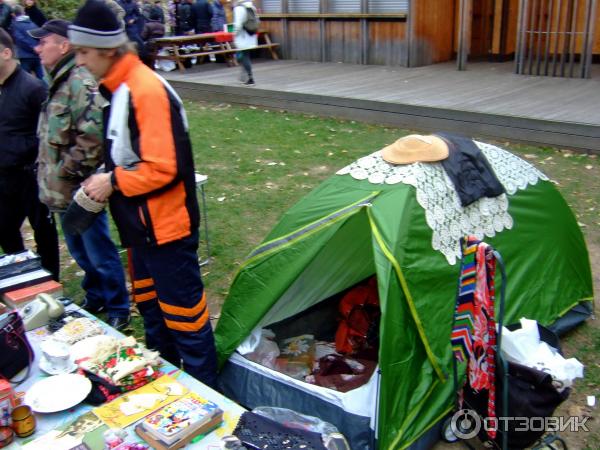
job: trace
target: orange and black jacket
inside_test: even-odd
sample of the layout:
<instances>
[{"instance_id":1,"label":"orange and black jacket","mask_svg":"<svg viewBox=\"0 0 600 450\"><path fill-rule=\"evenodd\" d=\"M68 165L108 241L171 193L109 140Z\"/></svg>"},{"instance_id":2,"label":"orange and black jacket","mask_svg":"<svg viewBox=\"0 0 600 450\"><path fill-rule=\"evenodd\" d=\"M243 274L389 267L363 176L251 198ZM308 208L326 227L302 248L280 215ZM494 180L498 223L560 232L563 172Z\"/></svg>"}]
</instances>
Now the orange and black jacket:
<instances>
[{"instance_id":1,"label":"orange and black jacket","mask_svg":"<svg viewBox=\"0 0 600 450\"><path fill-rule=\"evenodd\" d=\"M160 245L189 236L199 225L199 211L196 197L193 156L187 126L187 121L181 101L175 92L165 81L146 66L133 54L126 54L113 65L101 83L100 90L110 102L104 113L105 150L106 171L112 171L112 182L116 189L110 197L110 207L124 247Z\"/></svg>"}]
</instances>

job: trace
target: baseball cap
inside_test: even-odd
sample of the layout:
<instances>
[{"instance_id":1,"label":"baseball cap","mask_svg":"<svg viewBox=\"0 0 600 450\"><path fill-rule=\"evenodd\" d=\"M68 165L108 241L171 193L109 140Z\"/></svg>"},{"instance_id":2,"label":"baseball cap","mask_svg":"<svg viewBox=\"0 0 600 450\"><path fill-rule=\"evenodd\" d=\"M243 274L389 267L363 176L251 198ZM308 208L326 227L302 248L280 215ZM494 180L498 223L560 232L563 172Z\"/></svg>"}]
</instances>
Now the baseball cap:
<instances>
[{"instance_id":1,"label":"baseball cap","mask_svg":"<svg viewBox=\"0 0 600 450\"><path fill-rule=\"evenodd\" d=\"M36 39L40 39L45 37L51 34L56 34L68 38L68 28L71 22L61 19L53 19L48 21L41 27L27 31L29 35Z\"/></svg>"}]
</instances>

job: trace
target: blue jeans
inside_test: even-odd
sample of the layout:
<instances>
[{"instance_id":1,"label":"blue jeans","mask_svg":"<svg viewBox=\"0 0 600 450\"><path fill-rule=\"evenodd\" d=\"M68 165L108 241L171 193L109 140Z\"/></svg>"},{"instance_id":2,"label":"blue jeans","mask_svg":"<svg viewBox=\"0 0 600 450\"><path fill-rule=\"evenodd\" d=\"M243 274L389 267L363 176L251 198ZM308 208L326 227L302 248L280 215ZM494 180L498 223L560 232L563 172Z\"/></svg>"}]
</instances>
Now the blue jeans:
<instances>
[{"instance_id":1,"label":"blue jeans","mask_svg":"<svg viewBox=\"0 0 600 450\"><path fill-rule=\"evenodd\" d=\"M125 277L117 249L110 237L107 214L104 210L97 217L89 228L82 235L71 235L63 231L66 243L70 253L77 263L85 272L81 285L86 292L87 303L92 307L105 306L109 317L127 317L129 313L129 297L125 283ZM61 223L65 215L61 214Z\"/></svg>"}]
</instances>

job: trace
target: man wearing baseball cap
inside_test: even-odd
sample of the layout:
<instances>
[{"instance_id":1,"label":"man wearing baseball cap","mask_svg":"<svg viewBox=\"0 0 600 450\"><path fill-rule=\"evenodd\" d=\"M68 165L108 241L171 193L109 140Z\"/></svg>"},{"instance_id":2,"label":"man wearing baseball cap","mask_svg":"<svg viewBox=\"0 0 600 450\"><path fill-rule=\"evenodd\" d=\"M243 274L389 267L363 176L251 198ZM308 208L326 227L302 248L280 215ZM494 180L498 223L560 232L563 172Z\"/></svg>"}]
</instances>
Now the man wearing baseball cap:
<instances>
[{"instance_id":1,"label":"man wearing baseball cap","mask_svg":"<svg viewBox=\"0 0 600 450\"><path fill-rule=\"evenodd\" d=\"M38 179L40 198L52 211L59 213L61 220L75 193L83 181L96 171L103 162L102 127L102 110L105 102L98 92L97 84L91 74L84 68L76 65L74 52L68 37L69 21L54 18L41 27L29 31L30 36L40 40L35 49L47 71L49 84L49 94L40 116L38 131L40 142L38 162ZM116 247L110 238L107 214L104 210L95 219L90 227L80 235L71 234L63 229L66 244L72 256L85 273L81 287L86 291L83 307L94 314L104 309L108 314L108 323L115 328L122 329L129 324L129 298L125 283L124 273Z\"/></svg>"},{"instance_id":2,"label":"man wearing baseball cap","mask_svg":"<svg viewBox=\"0 0 600 450\"><path fill-rule=\"evenodd\" d=\"M105 116L105 153L107 173L93 175L84 183L86 194L95 201L109 200L112 215L118 228L123 246L129 249L134 301L143 317L148 347L159 350L163 357L177 366L183 361L184 370L207 385L215 386L217 364L215 347L204 288L200 274L197 255L199 215L195 186L194 163L186 116L181 100L172 87L142 62L132 49L122 26L104 3L97 0L88 0L79 10L73 23L69 28L69 38L75 47L78 64L83 65L100 81L100 91L110 102L109 112Z\"/></svg>"}]
</instances>

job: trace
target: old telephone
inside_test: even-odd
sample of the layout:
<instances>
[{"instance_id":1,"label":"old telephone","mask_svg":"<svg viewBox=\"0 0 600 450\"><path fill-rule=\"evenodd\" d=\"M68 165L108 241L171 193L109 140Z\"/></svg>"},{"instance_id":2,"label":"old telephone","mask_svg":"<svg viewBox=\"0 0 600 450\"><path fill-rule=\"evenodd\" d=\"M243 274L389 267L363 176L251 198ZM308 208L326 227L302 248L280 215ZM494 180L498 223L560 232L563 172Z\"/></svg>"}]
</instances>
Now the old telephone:
<instances>
[{"instance_id":1,"label":"old telephone","mask_svg":"<svg viewBox=\"0 0 600 450\"><path fill-rule=\"evenodd\" d=\"M41 293L21 310L21 313L26 332L46 325L47 325L50 319L55 319L60 317L64 312L64 307L62 303L47 293Z\"/></svg>"}]
</instances>

